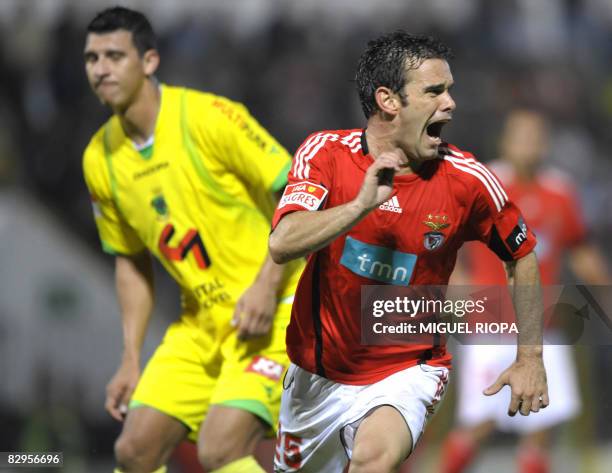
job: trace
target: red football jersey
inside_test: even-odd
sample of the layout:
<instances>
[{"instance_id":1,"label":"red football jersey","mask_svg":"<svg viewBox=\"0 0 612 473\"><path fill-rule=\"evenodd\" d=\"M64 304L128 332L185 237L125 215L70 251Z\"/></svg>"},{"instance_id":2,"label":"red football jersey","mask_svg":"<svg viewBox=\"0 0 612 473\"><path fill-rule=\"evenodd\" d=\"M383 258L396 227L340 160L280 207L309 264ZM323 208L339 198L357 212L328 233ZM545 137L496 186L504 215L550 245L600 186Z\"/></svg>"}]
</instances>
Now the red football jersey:
<instances>
[{"instance_id":1,"label":"red football jersey","mask_svg":"<svg viewBox=\"0 0 612 473\"><path fill-rule=\"evenodd\" d=\"M504 185L509 196L521 209L529 226L537 236L538 241L535 250L537 256L542 284L549 285L559 284L561 265L565 251L583 242L586 236L585 226L579 211L578 198L569 178L559 171L550 169L542 170L532 182L523 182L518 180L510 165L503 162L496 162L491 165ZM472 284L479 285L506 284L506 277L504 269L495 256L483 244L473 243L466 246L468 268Z\"/></svg>"},{"instance_id":2,"label":"red football jersey","mask_svg":"<svg viewBox=\"0 0 612 473\"><path fill-rule=\"evenodd\" d=\"M444 345L412 345L374 346L360 344L360 294L362 285L384 284L407 285L446 285L455 264L457 252L465 240L482 240L503 259L509 261L527 255L536 244L534 236L524 223L518 209L510 201L496 177L470 154L445 143L440 149L440 157L424 164L418 173L395 176L390 199L371 212L347 233L337 238L328 246L310 255L297 289L287 336L287 348L290 359L306 370L345 384L369 384L423 361L433 365L449 366L451 357ZM359 192L366 170L374 160L368 153L364 129L319 132L309 136L296 152L288 183L274 216L273 227L288 213L296 211L316 211L338 206L353 200Z\"/></svg>"}]
</instances>

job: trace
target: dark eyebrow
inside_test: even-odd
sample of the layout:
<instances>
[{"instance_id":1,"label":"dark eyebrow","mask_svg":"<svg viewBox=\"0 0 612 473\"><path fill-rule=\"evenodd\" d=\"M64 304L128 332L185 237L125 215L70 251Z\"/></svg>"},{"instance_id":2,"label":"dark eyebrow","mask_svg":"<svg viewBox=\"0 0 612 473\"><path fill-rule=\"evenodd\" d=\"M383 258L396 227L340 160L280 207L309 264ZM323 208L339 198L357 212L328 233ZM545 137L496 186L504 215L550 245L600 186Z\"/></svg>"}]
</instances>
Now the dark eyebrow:
<instances>
[{"instance_id":1,"label":"dark eyebrow","mask_svg":"<svg viewBox=\"0 0 612 473\"><path fill-rule=\"evenodd\" d=\"M85 58L94 56L103 55L107 56L112 55L121 55L125 56L126 52L120 49L106 49L106 50L99 52L88 50L84 51L84 56Z\"/></svg>"},{"instance_id":2,"label":"dark eyebrow","mask_svg":"<svg viewBox=\"0 0 612 473\"><path fill-rule=\"evenodd\" d=\"M430 92L439 94L445 91L446 87L444 83L439 83L441 84L436 84L428 86L424 89L425 94L426 93L430 93Z\"/></svg>"},{"instance_id":3,"label":"dark eyebrow","mask_svg":"<svg viewBox=\"0 0 612 473\"><path fill-rule=\"evenodd\" d=\"M111 56L126 56L127 54L124 50L118 49L108 49L104 51L103 50L103 54L108 57Z\"/></svg>"}]
</instances>

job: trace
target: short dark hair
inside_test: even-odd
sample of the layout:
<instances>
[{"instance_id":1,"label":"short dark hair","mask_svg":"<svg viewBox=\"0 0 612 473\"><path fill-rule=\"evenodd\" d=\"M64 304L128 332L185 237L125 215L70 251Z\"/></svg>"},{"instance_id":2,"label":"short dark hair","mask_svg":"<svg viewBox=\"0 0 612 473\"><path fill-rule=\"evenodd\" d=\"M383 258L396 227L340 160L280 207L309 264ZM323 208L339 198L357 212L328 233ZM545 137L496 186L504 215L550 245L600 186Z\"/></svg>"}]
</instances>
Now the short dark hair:
<instances>
[{"instance_id":1,"label":"short dark hair","mask_svg":"<svg viewBox=\"0 0 612 473\"><path fill-rule=\"evenodd\" d=\"M453 57L451 50L441 42L431 36L415 35L402 31L397 31L369 41L366 49L359 59L355 79L362 108L366 118L370 118L378 108L375 99L375 92L378 87L384 86L399 94L404 101L403 88L406 82L406 69L417 69L424 60L435 58L447 60Z\"/></svg>"},{"instance_id":2,"label":"short dark hair","mask_svg":"<svg viewBox=\"0 0 612 473\"><path fill-rule=\"evenodd\" d=\"M112 32L119 30L125 30L131 32L134 44L141 57L147 51L151 49L157 49L157 38L149 21L143 13L123 7L117 6L100 11L87 27L87 32L100 34Z\"/></svg>"}]
</instances>

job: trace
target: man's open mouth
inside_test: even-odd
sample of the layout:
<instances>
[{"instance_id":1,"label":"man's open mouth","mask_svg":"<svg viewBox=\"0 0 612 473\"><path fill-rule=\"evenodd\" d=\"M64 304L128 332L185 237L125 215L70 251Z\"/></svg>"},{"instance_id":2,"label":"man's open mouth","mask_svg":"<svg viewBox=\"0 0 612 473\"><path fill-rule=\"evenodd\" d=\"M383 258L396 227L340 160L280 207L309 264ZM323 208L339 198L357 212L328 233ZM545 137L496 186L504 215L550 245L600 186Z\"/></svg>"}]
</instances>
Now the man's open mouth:
<instances>
[{"instance_id":1,"label":"man's open mouth","mask_svg":"<svg viewBox=\"0 0 612 473\"><path fill-rule=\"evenodd\" d=\"M441 132L444 125L448 123L450 120L442 120L435 122L431 123L427 126L426 131L427 135L435 140L439 140L440 138Z\"/></svg>"}]
</instances>

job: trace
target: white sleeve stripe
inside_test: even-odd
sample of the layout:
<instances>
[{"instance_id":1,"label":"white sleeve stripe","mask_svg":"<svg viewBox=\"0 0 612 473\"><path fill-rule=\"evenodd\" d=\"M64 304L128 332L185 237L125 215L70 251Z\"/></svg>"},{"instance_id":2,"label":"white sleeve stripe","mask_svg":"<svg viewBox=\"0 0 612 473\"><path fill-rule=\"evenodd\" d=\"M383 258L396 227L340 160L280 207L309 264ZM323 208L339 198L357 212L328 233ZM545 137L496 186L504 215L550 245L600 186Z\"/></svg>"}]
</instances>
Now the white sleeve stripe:
<instances>
[{"instance_id":1,"label":"white sleeve stripe","mask_svg":"<svg viewBox=\"0 0 612 473\"><path fill-rule=\"evenodd\" d=\"M469 159L468 157L468 161L483 171L489 178L492 184L499 190L506 200L508 200L508 196L505 191L503 186L501 185L499 181L492 172L488 170L484 164L480 163L474 159Z\"/></svg>"},{"instance_id":2,"label":"white sleeve stripe","mask_svg":"<svg viewBox=\"0 0 612 473\"><path fill-rule=\"evenodd\" d=\"M444 158L447 159L451 162L455 162L462 165L473 169L481 174L489 184L491 189L493 189L503 206L508 199L500 184L490 173L486 173L481 167L475 165L475 161L471 162L465 159L453 158L455 157L447 156Z\"/></svg>"},{"instance_id":3,"label":"white sleeve stripe","mask_svg":"<svg viewBox=\"0 0 612 473\"><path fill-rule=\"evenodd\" d=\"M310 150L308 155L304 157L304 162L305 166L304 168L304 172L302 176L298 176L298 178L309 178L310 165L308 163L317 153L325 144L328 139L334 140L334 135L337 140L337 135L330 134L322 135L322 139L314 146L312 150Z\"/></svg>"},{"instance_id":4,"label":"white sleeve stripe","mask_svg":"<svg viewBox=\"0 0 612 473\"><path fill-rule=\"evenodd\" d=\"M494 174L492 174L488 168L481 163L475 160L470 160L477 166L483 170L491 179L497 186L497 187L505 198L506 202L508 199L508 197L503 187L499 181Z\"/></svg>"},{"instance_id":5,"label":"white sleeve stripe","mask_svg":"<svg viewBox=\"0 0 612 473\"><path fill-rule=\"evenodd\" d=\"M303 159L304 168L303 173L295 177L301 178L299 179L309 178L310 167L308 163L318 152L325 144L328 141L326 140L335 141L339 138L337 134L328 133L321 136L319 141L313 147Z\"/></svg>"},{"instance_id":6,"label":"white sleeve stripe","mask_svg":"<svg viewBox=\"0 0 612 473\"><path fill-rule=\"evenodd\" d=\"M480 168L488 177L491 184L495 186L505 198L508 201L508 197L499 181L490 171L487 167L473 158L466 157L463 153L457 152L449 148L444 148L448 151L454 155L463 158L466 162L466 164L471 164Z\"/></svg>"},{"instance_id":7,"label":"white sleeve stripe","mask_svg":"<svg viewBox=\"0 0 612 473\"><path fill-rule=\"evenodd\" d=\"M449 160L453 161L454 159L458 163L471 168L481 173L490 185L497 195L503 206L503 204L509 199L505 192L503 192L501 185L494 179L491 174L484 172L483 169L478 166L477 167L475 162L471 162L466 159L461 159L453 158L449 156Z\"/></svg>"},{"instance_id":8,"label":"white sleeve stripe","mask_svg":"<svg viewBox=\"0 0 612 473\"><path fill-rule=\"evenodd\" d=\"M361 130L359 131L353 132L346 136L342 138L341 142L350 146L353 146L349 144L355 137L361 137L362 132Z\"/></svg>"},{"instance_id":9,"label":"white sleeve stripe","mask_svg":"<svg viewBox=\"0 0 612 473\"><path fill-rule=\"evenodd\" d=\"M481 163L474 159L465 157L466 161L467 161L480 168L487 175L488 175L493 184L494 183L506 200L508 200L508 197L503 187L499 181L493 173L485 166Z\"/></svg>"},{"instance_id":10,"label":"white sleeve stripe","mask_svg":"<svg viewBox=\"0 0 612 473\"><path fill-rule=\"evenodd\" d=\"M304 173L307 165L307 161L312 158L311 154L312 148L320 149L319 144L324 143L328 139L329 134L319 133L304 146L300 153L299 160L296 171L295 175L299 178L304 178ZM315 147L319 146L319 148Z\"/></svg>"},{"instance_id":11,"label":"white sleeve stripe","mask_svg":"<svg viewBox=\"0 0 612 473\"><path fill-rule=\"evenodd\" d=\"M345 144L349 147L352 148L356 145L360 143L361 139L361 137L357 136L359 137L356 137L350 141L343 141L343 144Z\"/></svg>"},{"instance_id":12,"label":"white sleeve stripe","mask_svg":"<svg viewBox=\"0 0 612 473\"><path fill-rule=\"evenodd\" d=\"M348 147L352 153L355 153L362 149L361 142L361 138L364 131L360 130L351 133L342 138L340 142Z\"/></svg>"},{"instance_id":13,"label":"white sleeve stripe","mask_svg":"<svg viewBox=\"0 0 612 473\"><path fill-rule=\"evenodd\" d=\"M292 171L294 175L297 173L298 168L300 161L300 157L303 150L307 145L319 135L314 135L303 143L300 146L297 150L294 156L293 165L293 169Z\"/></svg>"},{"instance_id":14,"label":"white sleeve stripe","mask_svg":"<svg viewBox=\"0 0 612 473\"><path fill-rule=\"evenodd\" d=\"M295 154L294 172L293 172L295 176L301 175L304 164L303 163L303 154L309 151L312 146L322 137L322 133L318 133L313 136L304 143L302 145Z\"/></svg>"},{"instance_id":15,"label":"white sleeve stripe","mask_svg":"<svg viewBox=\"0 0 612 473\"><path fill-rule=\"evenodd\" d=\"M444 159L448 161L456 168L474 176L480 180L484 184L493 200L499 213L503 206L495 192L491 188L487 180L482 173L478 171L473 168L464 166L462 160L457 160L449 156L444 156Z\"/></svg>"},{"instance_id":16,"label":"white sleeve stripe","mask_svg":"<svg viewBox=\"0 0 612 473\"><path fill-rule=\"evenodd\" d=\"M466 161L465 165L470 165L478 167L487 177L492 186L498 191L498 195L504 200L507 201L508 197L503 187L500 183L498 179L493 175L487 167L473 158L466 157L464 154L460 153L448 148L446 148L449 152L456 156L460 157Z\"/></svg>"},{"instance_id":17,"label":"white sleeve stripe","mask_svg":"<svg viewBox=\"0 0 612 473\"><path fill-rule=\"evenodd\" d=\"M304 179L309 177L310 167L309 162L319 151L323 147L327 141L338 141L339 135L335 133L325 133L321 132L312 136L298 148L295 157L293 167L293 175L299 179ZM361 149L361 143L360 139L362 132L361 130L350 133L339 141L348 146L350 150L354 153Z\"/></svg>"}]
</instances>

